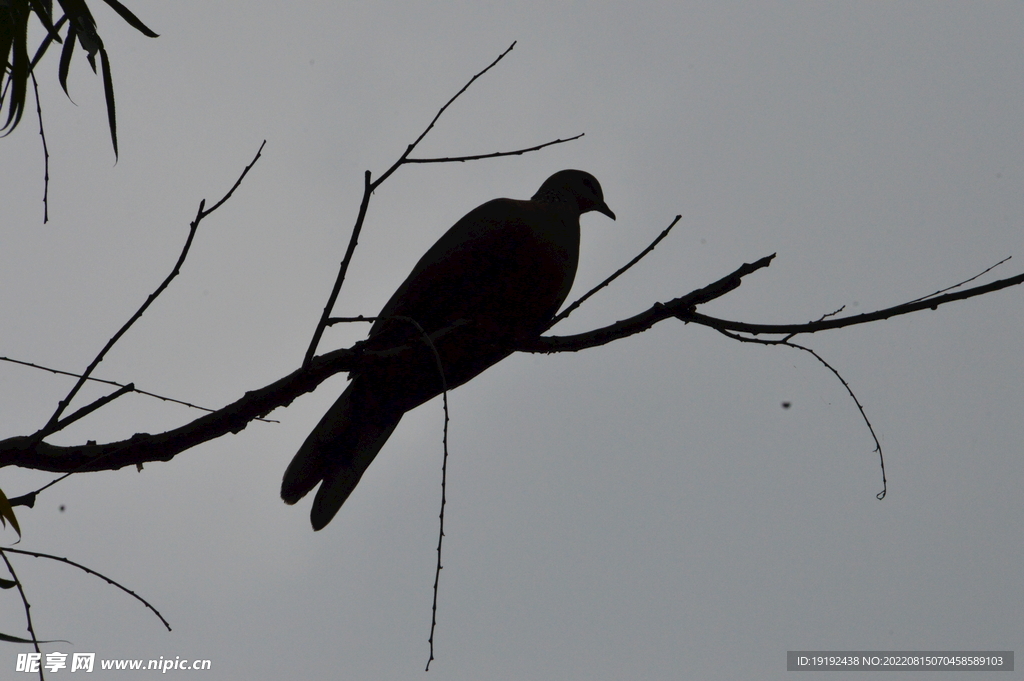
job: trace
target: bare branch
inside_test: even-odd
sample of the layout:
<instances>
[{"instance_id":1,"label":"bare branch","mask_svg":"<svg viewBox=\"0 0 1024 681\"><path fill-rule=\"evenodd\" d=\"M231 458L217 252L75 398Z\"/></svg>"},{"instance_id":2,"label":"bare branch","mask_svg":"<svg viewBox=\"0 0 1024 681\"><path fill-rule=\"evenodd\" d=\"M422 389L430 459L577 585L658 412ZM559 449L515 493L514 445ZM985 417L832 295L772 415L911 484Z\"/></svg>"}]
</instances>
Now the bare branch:
<instances>
[{"instance_id":1,"label":"bare branch","mask_svg":"<svg viewBox=\"0 0 1024 681\"><path fill-rule=\"evenodd\" d=\"M825 330L845 327L889 318L925 309L937 309L940 305L977 296L1024 283L1024 273L1016 276L954 293L922 299L877 311L848 317L827 319L801 324L777 325L751 324L720 319L707 316L694 312L681 312L679 317L682 321L698 323L720 330L754 334L771 334L794 335L804 333L812 333Z\"/></svg>"},{"instance_id":2,"label":"bare branch","mask_svg":"<svg viewBox=\"0 0 1024 681\"><path fill-rule=\"evenodd\" d=\"M357 343L353 348L337 350L315 358L309 367L301 368L265 387L247 393L233 403L172 430L157 434L139 433L126 440L100 444L89 442L83 445L59 446L47 443L34 436L18 436L0 440L0 467L11 465L54 472L83 472L118 469L125 466L158 461L168 461L181 452L226 434L240 432L252 421L279 407L288 405L297 397L313 390L326 379L338 373L370 368L380 363L417 357L424 351L421 343L382 350L367 350L364 343Z\"/></svg>"},{"instance_id":3,"label":"bare branch","mask_svg":"<svg viewBox=\"0 0 1024 681\"><path fill-rule=\"evenodd\" d=\"M485 74L496 65L508 54L513 50L517 42L515 40L509 47L494 60L491 64L475 75L445 104L440 109L433 119L426 128L414 142L409 147L403 157L406 158L411 152L425 137L434 126L446 109L459 97L479 78Z\"/></svg>"},{"instance_id":4,"label":"bare branch","mask_svg":"<svg viewBox=\"0 0 1024 681\"><path fill-rule=\"evenodd\" d=\"M129 320L111 338L81 376L64 400L60 401L56 410L46 425L33 436L40 440L58 430L59 418L96 367L115 344L142 315L178 274L188 253L201 220L218 208L230 197L259 158L266 141L264 140L252 162L245 168L228 193L209 210L204 210L205 199L201 201L196 216L190 225L189 233L180 255L171 272Z\"/></svg>"},{"instance_id":5,"label":"bare branch","mask_svg":"<svg viewBox=\"0 0 1024 681\"><path fill-rule=\"evenodd\" d=\"M1006 262L1012 258L1012 256L1008 256L979 273L957 284L939 290L933 293L908 302L913 303L931 298L957 288L978 278Z\"/></svg>"},{"instance_id":6,"label":"bare branch","mask_svg":"<svg viewBox=\"0 0 1024 681\"><path fill-rule=\"evenodd\" d=\"M334 307L347 273L364 222L373 188L371 181L371 174L368 169L364 175L364 191L357 217L347 248L334 284L303 360L303 366L308 367L314 359L314 355L327 325L327 320Z\"/></svg>"}]
</instances>

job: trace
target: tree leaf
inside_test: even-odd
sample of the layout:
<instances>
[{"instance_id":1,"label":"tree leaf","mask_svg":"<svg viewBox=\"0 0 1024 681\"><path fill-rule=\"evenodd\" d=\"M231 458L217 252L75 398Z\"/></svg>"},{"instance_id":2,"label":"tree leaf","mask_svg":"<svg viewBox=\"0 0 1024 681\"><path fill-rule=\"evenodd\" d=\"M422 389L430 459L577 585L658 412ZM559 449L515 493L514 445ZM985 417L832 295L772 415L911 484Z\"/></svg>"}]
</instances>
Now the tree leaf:
<instances>
[{"instance_id":1,"label":"tree leaf","mask_svg":"<svg viewBox=\"0 0 1024 681\"><path fill-rule=\"evenodd\" d=\"M67 79L72 56L76 41L77 31L74 23L69 23L68 30L60 60L58 74L60 83L67 96L71 99L67 86Z\"/></svg>"},{"instance_id":2,"label":"tree leaf","mask_svg":"<svg viewBox=\"0 0 1024 681\"><path fill-rule=\"evenodd\" d=\"M112 8L129 24L147 36L154 38L159 36L141 22L135 15L117 0L103 0Z\"/></svg>"},{"instance_id":3,"label":"tree leaf","mask_svg":"<svg viewBox=\"0 0 1024 681\"><path fill-rule=\"evenodd\" d=\"M3 519L9 520L12 526L16 531L20 538L21 534L20 527L11 505L5 494L0 489L0 521L4 521L4 526L7 522Z\"/></svg>"},{"instance_id":4,"label":"tree leaf","mask_svg":"<svg viewBox=\"0 0 1024 681\"><path fill-rule=\"evenodd\" d=\"M106 100L109 126L113 147L116 159L118 155L118 147L116 131L115 103L112 79L110 71L110 63L105 48L101 46L99 50L101 59L105 96Z\"/></svg>"}]
</instances>

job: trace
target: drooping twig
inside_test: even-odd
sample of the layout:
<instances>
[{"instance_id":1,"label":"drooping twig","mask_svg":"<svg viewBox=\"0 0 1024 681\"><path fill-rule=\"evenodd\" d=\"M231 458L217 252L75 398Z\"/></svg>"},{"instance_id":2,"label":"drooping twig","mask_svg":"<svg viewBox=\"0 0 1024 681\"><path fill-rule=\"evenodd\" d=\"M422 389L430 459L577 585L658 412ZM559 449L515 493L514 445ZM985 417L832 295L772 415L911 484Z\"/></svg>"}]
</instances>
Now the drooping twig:
<instances>
[{"instance_id":1,"label":"drooping twig","mask_svg":"<svg viewBox=\"0 0 1024 681\"><path fill-rule=\"evenodd\" d=\"M39 552L10 548L2 548L0 552L8 552L21 554L39 558L44 558L68 564L100 578L130 595L152 611L164 625L168 631L172 630L170 625L157 609L143 598L131 590L112 579L98 572L67 558Z\"/></svg>"},{"instance_id":2,"label":"drooping twig","mask_svg":"<svg viewBox=\"0 0 1024 681\"><path fill-rule=\"evenodd\" d=\"M879 500L885 499L887 491L887 481L885 471L884 456L880 442L862 404L848 383L838 371L828 362L812 349L787 340L781 344L802 350L811 354L838 378L856 405L876 445L875 451L878 452L883 488L875 497Z\"/></svg>"},{"instance_id":3,"label":"drooping twig","mask_svg":"<svg viewBox=\"0 0 1024 681\"><path fill-rule=\"evenodd\" d=\"M22 584L15 571L6 554L7 551L11 551L14 549L6 549L0 548L0 556L3 560L17 587L22 601L26 619L27 627L35 651L40 654L39 641L34 629L30 612L31 606L24 591ZM42 666L40 666L39 673L41 681L44 677L43 676Z\"/></svg>"},{"instance_id":4,"label":"drooping twig","mask_svg":"<svg viewBox=\"0 0 1024 681\"><path fill-rule=\"evenodd\" d=\"M43 198L44 210L44 224L48 223L48 207L49 157L46 139L43 124L42 114L37 81L34 71L30 73L32 80L36 102L37 114L39 125L39 133L41 137L44 156L44 194Z\"/></svg>"},{"instance_id":5,"label":"drooping twig","mask_svg":"<svg viewBox=\"0 0 1024 681\"><path fill-rule=\"evenodd\" d=\"M415 327L421 337L431 349L442 384L442 395L444 419L443 430L443 453L441 473L441 496L439 516L439 530L435 576L433 587L432 614L429 640L429 656L425 671L429 671L429 665L434 659L434 637L437 621L436 617L440 574L442 567L442 548L444 533L444 522L446 503L446 480L448 453L448 431L450 418L447 381L440 355L436 348L435 341L444 333L459 326L455 325L429 335L416 320L407 316L396 315L389 318L411 324ZM329 318L328 324L347 322L377 322L379 317L358 316L353 318Z\"/></svg>"},{"instance_id":6,"label":"drooping twig","mask_svg":"<svg viewBox=\"0 0 1024 681\"><path fill-rule=\"evenodd\" d=\"M794 348L809 353L834 374L844 387L859 410L862 418L870 433L876 445L874 451L878 453L883 486L883 490L876 495L877 500L885 499L887 491L887 480L885 472L884 456L880 442L869 419L863 406L849 384L838 370L811 348L791 342L792 334L781 339L765 339L742 336L726 330L719 329L720 333L734 340L765 345L781 345Z\"/></svg>"},{"instance_id":7,"label":"drooping twig","mask_svg":"<svg viewBox=\"0 0 1024 681\"><path fill-rule=\"evenodd\" d=\"M253 160L246 167L229 191L211 209L205 210L205 199L201 200L196 216L190 225L189 233L180 255L171 272L135 313L111 338L83 373L67 396L60 401L56 410L46 425L33 436L40 440L56 431L60 417L96 367L115 344L142 315L178 274L187 256L199 225L202 220L228 200L260 157L266 142L265 139Z\"/></svg>"}]
</instances>

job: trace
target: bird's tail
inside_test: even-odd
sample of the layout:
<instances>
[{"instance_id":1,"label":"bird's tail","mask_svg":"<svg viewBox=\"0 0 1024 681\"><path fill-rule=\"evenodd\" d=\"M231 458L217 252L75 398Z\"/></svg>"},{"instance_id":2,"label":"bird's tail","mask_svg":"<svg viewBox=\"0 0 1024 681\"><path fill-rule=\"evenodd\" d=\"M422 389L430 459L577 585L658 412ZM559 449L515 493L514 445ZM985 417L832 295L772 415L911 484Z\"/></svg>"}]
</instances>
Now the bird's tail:
<instances>
[{"instance_id":1,"label":"bird's tail","mask_svg":"<svg viewBox=\"0 0 1024 681\"><path fill-rule=\"evenodd\" d=\"M311 510L311 522L314 530L320 530L329 523L351 493L363 474L399 423L403 412L393 413L371 397L371 391L364 387L360 377L356 377L309 435L287 468L282 481L281 496L287 504L294 504L322 481Z\"/></svg>"}]
</instances>

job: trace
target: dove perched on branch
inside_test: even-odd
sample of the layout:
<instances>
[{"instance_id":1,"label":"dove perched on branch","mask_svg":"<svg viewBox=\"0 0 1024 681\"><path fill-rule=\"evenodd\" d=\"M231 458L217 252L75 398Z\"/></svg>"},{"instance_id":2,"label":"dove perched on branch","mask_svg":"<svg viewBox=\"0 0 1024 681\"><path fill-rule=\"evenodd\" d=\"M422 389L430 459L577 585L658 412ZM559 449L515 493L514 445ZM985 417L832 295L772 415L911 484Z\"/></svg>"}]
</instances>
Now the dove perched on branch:
<instances>
[{"instance_id":1,"label":"dove perched on branch","mask_svg":"<svg viewBox=\"0 0 1024 681\"><path fill-rule=\"evenodd\" d=\"M578 264L581 215L592 210L616 218L605 202L599 182L589 173L565 169L549 177L529 201L499 198L484 203L459 220L427 251L381 311L371 329L367 347L375 350L420 345L423 352L407 353L352 374L349 386L305 440L284 474L280 496L292 505L320 483L310 514L314 530L323 529L336 514L407 411L471 379L513 352L519 340L538 336L545 329L570 292Z\"/></svg>"}]
</instances>

